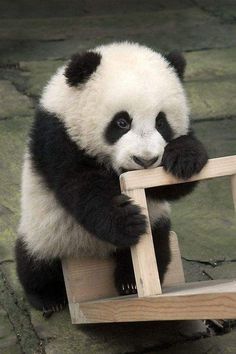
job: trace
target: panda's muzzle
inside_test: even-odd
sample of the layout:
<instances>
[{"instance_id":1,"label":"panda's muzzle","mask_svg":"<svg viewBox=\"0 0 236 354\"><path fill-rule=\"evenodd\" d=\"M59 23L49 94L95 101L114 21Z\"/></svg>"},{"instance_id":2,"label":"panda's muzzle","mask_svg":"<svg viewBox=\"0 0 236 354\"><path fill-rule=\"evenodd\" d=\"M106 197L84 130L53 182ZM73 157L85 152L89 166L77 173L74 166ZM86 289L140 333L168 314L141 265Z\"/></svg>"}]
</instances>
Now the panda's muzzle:
<instances>
[{"instance_id":1,"label":"panda's muzzle","mask_svg":"<svg viewBox=\"0 0 236 354\"><path fill-rule=\"evenodd\" d=\"M144 159L140 157L136 156L132 156L133 161L137 164L146 169L147 168L154 164L157 160L158 160L159 156L155 156L154 158L150 159Z\"/></svg>"}]
</instances>

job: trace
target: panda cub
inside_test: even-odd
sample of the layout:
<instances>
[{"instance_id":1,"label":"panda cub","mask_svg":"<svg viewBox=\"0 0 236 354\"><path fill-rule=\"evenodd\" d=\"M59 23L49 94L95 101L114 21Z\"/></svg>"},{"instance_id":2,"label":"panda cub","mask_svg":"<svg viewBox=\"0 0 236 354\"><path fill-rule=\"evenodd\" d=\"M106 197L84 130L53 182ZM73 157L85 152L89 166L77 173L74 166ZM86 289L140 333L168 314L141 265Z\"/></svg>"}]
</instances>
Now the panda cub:
<instances>
[{"instance_id":1,"label":"panda cub","mask_svg":"<svg viewBox=\"0 0 236 354\"><path fill-rule=\"evenodd\" d=\"M81 54L75 54L66 65L60 68L45 87L34 120L24 161L22 183L22 211L19 233L16 243L16 258L18 275L30 303L39 310L50 311L63 307L66 303L66 294L60 259L64 257L80 257L88 255L103 257L113 254L116 261L115 282L120 294L127 294L133 291L135 282L129 247L137 243L146 229L146 220L139 206L135 205L129 197L120 194L119 175L125 171L152 168L162 165L165 170L177 177L186 179L199 172L206 163L208 158L204 147L195 137L190 128L189 111L182 83L185 66L185 61L181 54L173 52L165 57L149 48L133 43L125 42L101 46ZM177 185L155 188L151 188L146 191L155 249L160 275L162 281L170 259L169 240L170 222L169 217L170 209L168 201L175 200L194 190L195 182Z\"/></svg>"}]
</instances>

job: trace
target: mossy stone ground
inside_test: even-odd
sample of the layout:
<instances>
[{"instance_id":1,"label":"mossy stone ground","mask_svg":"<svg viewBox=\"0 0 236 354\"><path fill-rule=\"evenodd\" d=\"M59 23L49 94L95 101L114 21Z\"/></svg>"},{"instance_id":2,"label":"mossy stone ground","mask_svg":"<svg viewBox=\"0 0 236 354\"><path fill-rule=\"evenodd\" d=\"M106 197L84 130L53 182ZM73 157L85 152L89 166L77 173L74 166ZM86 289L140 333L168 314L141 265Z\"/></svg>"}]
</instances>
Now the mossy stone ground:
<instances>
[{"instance_id":1,"label":"mossy stone ground","mask_svg":"<svg viewBox=\"0 0 236 354\"><path fill-rule=\"evenodd\" d=\"M184 52L188 62L185 83L191 106L193 125L197 135L207 147L210 157L226 156L236 153L236 106L235 102L236 82L236 5L234 1L192 0L175 1L171 0L140 2L136 0L109 2L105 0L76 2L50 1L43 6L41 1L24 0L18 3L1 0L0 5L0 47L1 51L0 66L0 287L0 354L25 353L76 354L94 353L98 354L153 353L232 353L236 353L235 331L220 337L195 340L194 324L189 322L167 322L78 326L72 326L67 310L46 320L28 305L16 276L13 250L20 213L19 209L21 164L28 131L32 120L33 112L42 88L55 70L73 53L93 46L97 44L126 39L141 42L163 52L177 48ZM173 203L172 216L173 229L178 233L182 253L186 279L190 281L212 278L233 277L236 272L236 226L229 182L226 178L201 183L192 195L181 201ZM221 261L218 266L212 267L215 260ZM186 340L187 328L189 335Z\"/></svg>"}]
</instances>

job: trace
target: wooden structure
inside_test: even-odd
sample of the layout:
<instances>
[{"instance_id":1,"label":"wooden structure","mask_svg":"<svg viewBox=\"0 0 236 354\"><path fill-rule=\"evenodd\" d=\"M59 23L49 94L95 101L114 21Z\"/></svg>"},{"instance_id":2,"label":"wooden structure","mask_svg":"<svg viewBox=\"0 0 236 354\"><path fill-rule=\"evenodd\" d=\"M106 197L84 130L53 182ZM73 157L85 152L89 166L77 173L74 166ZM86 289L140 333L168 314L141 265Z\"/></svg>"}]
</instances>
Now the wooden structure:
<instances>
[{"instance_id":1,"label":"wooden structure","mask_svg":"<svg viewBox=\"0 0 236 354\"><path fill-rule=\"evenodd\" d=\"M148 230L137 245L131 248L133 264L135 273L138 295L118 296L114 283L113 277L114 265L112 259L96 259L92 258L80 259L64 259L62 263L72 321L73 324L86 323L119 322L161 320L174 320L232 318L236 318L236 279L232 280L203 281L195 283L185 283L180 253L176 234L171 231L171 247L172 259L162 287L160 283L152 238L150 223ZM141 206L148 217L145 193L145 188L182 183L186 181L176 179L164 171L162 167L152 169L126 172L120 176L121 191L133 198L135 202ZM233 200L236 209L236 156L230 156L210 160L198 175L193 176L187 182L225 176L231 176Z\"/></svg>"}]
</instances>

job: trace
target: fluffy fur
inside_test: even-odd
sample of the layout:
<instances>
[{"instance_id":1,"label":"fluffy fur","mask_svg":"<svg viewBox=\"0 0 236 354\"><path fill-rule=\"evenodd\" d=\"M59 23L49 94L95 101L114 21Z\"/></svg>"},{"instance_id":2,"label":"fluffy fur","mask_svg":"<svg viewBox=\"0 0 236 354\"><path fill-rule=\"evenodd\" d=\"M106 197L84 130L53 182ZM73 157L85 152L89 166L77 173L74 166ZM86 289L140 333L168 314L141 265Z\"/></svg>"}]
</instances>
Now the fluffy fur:
<instances>
[{"instance_id":1,"label":"fluffy fur","mask_svg":"<svg viewBox=\"0 0 236 354\"><path fill-rule=\"evenodd\" d=\"M190 132L187 102L181 82L184 67L180 65L180 56L176 62L172 55L171 63L162 56L148 48L135 44L126 42L102 46L82 55L76 55L54 75L44 90L33 124L24 163L22 183L22 214L16 250L17 267L20 280L33 306L40 309L59 308L65 301L65 290L61 274L60 261L62 257L91 255L103 257L116 252L117 268L115 277L118 290L123 293L124 284L134 284L129 247L139 241L146 229L146 219L137 205L128 197L120 194L119 176L122 171L144 168L152 168L162 164L167 171L178 177L187 178L201 170L207 160L207 155L203 146ZM168 237L170 225L169 217L170 209L167 201L177 199L189 193L195 184L183 184L169 187L154 188L147 190L148 208L162 280L170 258Z\"/></svg>"}]
</instances>

